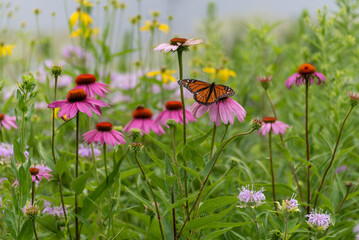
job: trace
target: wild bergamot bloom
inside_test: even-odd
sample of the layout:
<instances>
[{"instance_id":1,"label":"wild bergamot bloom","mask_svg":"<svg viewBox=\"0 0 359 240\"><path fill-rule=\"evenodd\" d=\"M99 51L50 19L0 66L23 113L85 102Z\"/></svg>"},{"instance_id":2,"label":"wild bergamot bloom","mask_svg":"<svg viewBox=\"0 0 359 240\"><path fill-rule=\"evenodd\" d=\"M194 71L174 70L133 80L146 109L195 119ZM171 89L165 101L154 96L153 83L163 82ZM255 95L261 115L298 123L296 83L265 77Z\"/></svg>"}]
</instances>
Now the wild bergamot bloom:
<instances>
[{"instance_id":1,"label":"wild bergamot bloom","mask_svg":"<svg viewBox=\"0 0 359 240\"><path fill-rule=\"evenodd\" d=\"M299 204L297 200L295 199L296 195L294 193L291 198L292 199L287 199L282 201L282 206L279 202L275 202L278 204L278 209L284 214L290 214L296 212L300 212L299 207L298 209Z\"/></svg>"},{"instance_id":2,"label":"wild bergamot bloom","mask_svg":"<svg viewBox=\"0 0 359 240\"><path fill-rule=\"evenodd\" d=\"M12 50L15 46L14 44L10 44L6 45L4 43L0 43L0 56L4 56L8 55L11 56L12 54Z\"/></svg>"},{"instance_id":3,"label":"wild bergamot bloom","mask_svg":"<svg viewBox=\"0 0 359 240\"><path fill-rule=\"evenodd\" d=\"M222 82L226 82L230 77L234 77L238 76L235 74L237 73L232 70L225 68L216 68L209 67L201 69L206 73L210 74L210 77L213 79L218 79Z\"/></svg>"},{"instance_id":4,"label":"wild bergamot bloom","mask_svg":"<svg viewBox=\"0 0 359 240\"><path fill-rule=\"evenodd\" d=\"M240 203L239 207L244 208L249 207L254 208L263 204L265 199L265 195L263 193L264 189L262 188L258 191L254 191L252 185L252 190L250 190L249 186L244 187L243 185L238 196Z\"/></svg>"},{"instance_id":5,"label":"wild bergamot bloom","mask_svg":"<svg viewBox=\"0 0 359 240\"><path fill-rule=\"evenodd\" d=\"M331 224L331 222L330 215L326 213L328 212L323 213L323 211L321 208L319 211L315 210L311 210L313 211L309 214L305 215L305 217L308 217L308 221L307 222L309 226L313 229L317 231L320 231L328 229Z\"/></svg>"},{"instance_id":6,"label":"wild bergamot bloom","mask_svg":"<svg viewBox=\"0 0 359 240\"><path fill-rule=\"evenodd\" d=\"M155 71L149 72L145 75L149 77L160 76L163 83L166 84L170 81L175 82L177 81L175 77L174 77L171 75L176 73L176 70L171 70L163 68L159 71Z\"/></svg>"},{"instance_id":7,"label":"wild bergamot bloom","mask_svg":"<svg viewBox=\"0 0 359 240\"><path fill-rule=\"evenodd\" d=\"M291 76L286 80L285 85L288 89L290 89L294 83L298 86L299 86L306 83L308 80L309 84L313 84L315 80L316 77L317 79L317 85L321 85L322 83L324 84L326 80L325 76L321 73L317 72L315 67L310 64L307 63L300 65L296 73Z\"/></svg>"},{"instance_id":8,"label":"wild bergamot bloom","mask_svg":"<svg viewBox=\"0 0 359 240\"><path fill-rule=\"evenodd\" d=\"M93 20L89 14L85 12L80 10L81 9L77 9L70 17L69 22L70 22L70 26L72 27L79 21L86 27L90 24L94 23L93 22Z\"/></svg>"},{"instance_id":9,"label":"wild bergamot bloom","mask_svg":"<svg viewBox=\"0 0 359 240\"><path fill-rule=\"evenodd\" d=\"M169 26L163 23L159 23L158 20L154 19L152 22L147 20L145 21L145 25L140 28L140 31L155 31L153 30L157 29L164 33L169 33L170 29Z\"/></svg>"}]
</instances>

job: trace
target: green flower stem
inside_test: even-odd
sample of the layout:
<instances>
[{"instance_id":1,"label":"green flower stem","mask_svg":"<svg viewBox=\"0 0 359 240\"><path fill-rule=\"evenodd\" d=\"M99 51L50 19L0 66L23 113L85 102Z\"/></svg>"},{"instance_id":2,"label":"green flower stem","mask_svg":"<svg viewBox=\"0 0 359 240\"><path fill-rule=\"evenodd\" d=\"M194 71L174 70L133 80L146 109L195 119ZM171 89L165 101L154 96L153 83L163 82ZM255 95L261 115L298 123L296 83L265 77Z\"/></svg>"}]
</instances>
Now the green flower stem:
<instances>
[{"instance_id":1,"label":"green flower stem","mask_svg":"<svg viewBox=\"0 0 359 240\"><path fill-rule=\"evenodd\" d=\"M176 239L177 232L176 225L176 221L175 208L172 208L172 213L173 229L174 239ZM175 202L174 195L173 187L173 183L171 186L171 200L172 206Z\"/></svg>"},{"instance_id":2,"label":"green flower stem","mask_svg":"<svg viewBox=\"0 0 359 240\"><path fill-rule=\"evenodd\" d=\"M216 127L217 129L215 122L213 125L213 133L211 143L211 148L209 158L210 159L212 158L213 154L214 145L216 132Z\"/></svg>"},{"instance_id":3,"label":"green flower stem","mask_svg":"<svg viewBox=\"0 0 359 240\"><path fill-rule=\"evenodd\" d=\"M177 236L177 239L179 239L187 222L189 221L190 217L191 214L194 209L199 201L202 193L207 181L208 181L209 177L213 170L220 156L224 149L229 143L237 138L237 137L242 136L248 135L254 132L256 130L252 129L251 130L247 132L241 133L236 134L227 140L217 152L215 156L214 155L215 159L207 175L202 183L198 194L185 220L184 221L182 226Z\"/></svg>"},{"instance_id":4,"label":"green flower stem","mask_svg":"<svg viewBox=\"0 0 359 240\"><path fill-rule=\"evenodd\" d=\"M78 170L79 158L78 149L79 143L78 139L79 135L79 111L76 116L76 167L75 176L77 179L78 175ZM79 224L78 217L78 196L76 192L75 195L75 222L76 236L76 240L80 240Z\"/></svg>"},{"instance_id":5,"label":"green flower stem","mask_svg":"<svg viewBox=\"0 0 359 240\"><path fill-rule=\"evenodd\" d=\"M353 107L352 105L344 118L340 128L339 134L337 139L335 147L329 164L325 171L325 172L319 186L315 199L313 207L314 209L316 206L319 195L320 192L324 183L324 181L326 177L328 172L332 165L334 161L337 149L341 136L345 123L353 109Z\"/></svg>"},{"instance_id":6,"label":"green flower stem","mask_svg":"<svg viewBox=\"0 0 359 240\"><path fill-rule=\"evenodd\" d=\"M276 199L275 188L275 183L274 174L273 165L272 148L272 130L270 130L269 133L269 138L268 136L269 142L269 158L270 162L271 176L272 186L273 202L275 211L277 211ZM278 213L277 214L278 216Z\"/></svg>"},{"instance_id":7,"label":"green flower stem","mask_svg":"<svg viewBox=\"0 0 359 240\"><path fill-rule=\"evenodd\" d=\"M256 221L256 216L254 212L253 208L250 208L252 216L252 218L255 224L256 228L256 229L258 240L260 240L260 234L257 219Z\"/></svg>"},{"instance_id":8,"label":"green flower stem","mask_svg":"<svg viewBox=\"0 0 359 240\"><path fill-rule=\"evenodd\" d=\"M289 162L291 170L293 174L294 178L296 182L300 197L302 202L304 202L304 199L301 187L299 183L299 181L293 165L292 162ZM272 111L276 119L277 119L277 116L274 105L269 94L268 90L266 88L265 92L272 109ZM286 146L283 139L283 135L281 134L279 134L283 147L287 147Z\"/></svg>"},{"instance_id":9,"label":"green flower stem","mask_svg":"<svg viewBox=\"0 0 359 240\"><path fill-rule=\"evenodd\" d=\"M288 220L288 216L286 216L285 219L285 228L284 239L282 240L286 240L287 238L287 232Z\"/></svg>"},{"instance_id":10,"label":"green flower stem","mask_svg":"<svg viewBox=\"0 0 359 240\"><path fill-rule=\"evenodd\" d=\"M106 183L108 183L108 177L107 164L107 160L106 151L107 149L105 141L103 144L103 155L104 161L105 171L106 179Z\"/></svg>"},{"instance_id":11,"label":"green flower stem","mask_svg":"<svg viewBox=\"0 0 359 240\"><path fill-rule=\"evenodd\" d=\"M154 206L156 211L156 215L158 220L162 240L166 239L165 238L160 215L156 198L151 185L143 169L139 159L138 159L136 151L134 154L136 162L149 188L154 202Z\"/></svg>"},{"instance_id":12,"label":"green flower stem","mask_svg":"<svg viewBox=\"0 0 359 240\"><path fill-rule=\"evenodd\" d=\"M35 219L32 219L34 233L36 240L39 240L37 234L35 222Z\"/></svg>"},{"instance_id":13,"label":"green flower stem","mask_svg":"<svg viewBox=\"0 0 359 240\"><path fill-rule=\"evenodd\" d=\"M180 194L181 199L183 199L183 187L182 182L180 176L178 162L177 163L176 149L175 138L176 126L171 126L171 138L172 146L173 160L175 164L175 168L177 180L179 186ZM185 216L185 207L182 203L182 205L183 219Z\"/></svg>"},{"instance_id":14,"label":"green flower stem","mask_svg":"<svg viewBox=\"0 0 359 240\"><path fill-rule=\"evenodd\" d=\"M70 230L68 223L68 220L65 205L62 190L62 181L61 177L57 172L57 176L59 191L61 202L62 209L64 214L65 225L66 225L70 240L72 240L72 238ZM52 143L52 155L55 166L56 164L55 142L55 109L53 109L52 112ZM54 101L56 101L57 97L57 89L58 77L56 74L54 77L55 81L54 96Z\"/></svg>"},{"instance_id":15,"label":"green flower stem","mask_svg":"<svg viewBox=\"0 0 359 240\"><path fill-rule=\"evenodd\" d=\"M183 144L186 145L186 117L185 104L184 97L183 88L184 87L180 86L181 100L183 116ZM177 51L178 58L179 72L179 80L183 79L183 70L182 55L182 51ZM187 172L188 171L184 170L184 183L185 193L185 197L188 198L188 187L187 176ZM186 202L186 211L188 215L189 204L188 199ZM186 167L187 164L185 160L184 161L184 166Z\"/></svg>"},{"instance_id":16,"label":"green flower stem","mask_svg":"<svg viewBox=\"0 0 359 240\"><path fill-rule=\"evenodd\" d=\"M309 114L309 81L307 78L305 81L306 86L305 97L306 101L305 108L305 126L306 146L306 157L308 165L307 170L307 204L308 202L307 210L307 214L309 214L310 210L311 195L310 188L310 171L311 165L309 164L310 160L309 138L309 124L308 120Z\"/></svg>"}]
</instances>

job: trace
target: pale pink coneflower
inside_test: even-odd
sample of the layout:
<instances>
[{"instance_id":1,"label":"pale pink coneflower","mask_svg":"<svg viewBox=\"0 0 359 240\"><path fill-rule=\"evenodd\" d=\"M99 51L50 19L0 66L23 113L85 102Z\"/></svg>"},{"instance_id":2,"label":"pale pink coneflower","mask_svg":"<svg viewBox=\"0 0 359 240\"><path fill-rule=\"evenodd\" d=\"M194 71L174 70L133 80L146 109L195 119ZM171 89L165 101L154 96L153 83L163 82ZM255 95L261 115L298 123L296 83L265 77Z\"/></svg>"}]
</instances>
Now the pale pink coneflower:
<instances>
[{"instance_id":1,"label":"pale pink coneflower","mask_svg":"<svg viewBox=\"0 0 359 240\"><path fill-rule=\"evenodd\" d=\"M317 78L317 85L319 85L324 84L326 80L325 76L321 73L316 71L316 69L313 65L306 63L301 65L300 65L296 73L292 75L286 80L285 85L288 89L290 89L294 83L298 86L305 84L305 81L309 81L309 84L313 84L315 82L315 78Z\"/></svg>"},{"instance_id":2,"label":"pale pink coneflower","mask_svg":"<svg viewBox=\"0 0 359 240\"><path fill-rule=\"evenodd\" d=\"M210 120L215 123L217 127L221 125L221 120L225 124L231 123L229 124L233 125L234 121L234 114L240 122L243 122L246 116L246 112L244 108L237 102L231 98L225 97L226 98L219 99L218 102L212 104L208 106L200 104L196 102L191 106L191 110L192 114L195 118L199 118L209 109Z\"/></svg>"},{"instance_id":3,"label":"pale pink coneflower","mask_svg":"<svg viewBox=\"0 0 359 240\"><path fill-rule=\"evenodd\" d=\"M165 132L159 123L155 122L152 118L153 114L151 110L142 106L138 106L133 113L133 118L124 128L124 132L130 132L130 130L134 128L139 129L141 130L141 134L148 134L151 130L155 132L156 134L160 135L165 133Z\"/></svg>"},{"instance_id":4,"label":"pale pink coneflower","mask_svg":"<svg viewBox=\"0 0 359 240\"><path fill-rule=\"evenodd\" d=\"M49 104L47 108L60 108L60 113L59 111L58 117L63 117L65 114L68 119L74 118L79 111L85 113L90 117L92 117L92 113L91 110L98 115L102 115L101 107L110 107L102 101L96 99L88 98L85 90L81 89L73 89L75 90L70 90L67 96L66 100L56 101Z\"/></svg>"},{"instance_id":5,"label":"pale pink coneflower","mask_svg":"<svg viewBox=\"0 0 359 240\"><path fill-rule=\"evenodd\" d=\"M41 165L36 165L33 167L29 169L32 179L32 182L41 182L42 179L46 179L49 181L52 176L50 173L53 171L48 167L43 164L39 164ZM12 186L16 186L15 185L19 187L19 184L17 179L16 179Z\"/></svg>"},{"instance_id":6,"label":"pale pink coneflower","mask_svg":"<svg viewBox=\"0 0 359 240\"><path fill-rule=\"evenodd\" d=\"M166 125L167 120L172 119L177 123L181 123L183 126L183 114L182 103L179 101L168 101L165 105L166 110L162 111L156 118L155 121L158 122L163 125ZM186 123L196 121L196 120L192 115L191 111L190 111L186 109Z\"/></svg>"},{"instance_id":7,"label":"pale pink coneflower","mask_svg":"<svg viewBox=\"0 0 359 240\"><path fill-rule=\"evenodd\" d=\"M101 122L96 124L96 129L90 131L83 134L83 140L89 144L93 142L97 143L101 146L105 143L108 145L116 146L115 145L125 144L126 142L122 133L115 130L113 130L113 127L111 123L107 122Z\"/></svg>"},{"instance_id":8,"label":"pale pink coneflower","mask_svg":"<svg viewBox=\"0 0 359 240\"><path fill-rule=\"evenodd\" d=\"M166 53L170 51L174 52L182 48L182 50L187 51L189 46L198 44L203 42L204 41L200 39L196 40L194 39L178 38L174 38L170 40L170 43L163 43L157 46L154 50L155 51L163 51Z\"/></svg>"},{"instance_id":9,"label":"pale pink coneflower","mask_svg":"<svg viewBox=\"0 0 359 240\"><path fill-rule=\"evenodd\" d=\"M261 129L259 129L257 133L258 135L262 134L264 136L271 131L278 135L281 134L285 134L285 133L290 126L283 122L279 121L274 117L266 117L262 119L263 124Z\"/></svg>"},{"instance_id":10,"label":"pale pink coneflower","mask_svg":"<svg viewBox=\"0 0 359 240\"><path fill-rule=\"evenodd\" d=\"M16 117L7 116L7 115L0 113L0 129L1 131L1 127L5 127L6 129L10 130L11 128L12 127L16 129L17 129Z\"/></svg>"},{"instance_id":11,"label":"pale pink coneflower","mask_svg":"<svg viewBox=\"0 0 359 240\"><path fill-rule=\"evenodd\" d=\"M72 89L81 89L85 90L89 97L93 98L97 95L102 98L104 98L109 91L108 89L109 85L103 83L97 82L97 81L96 77L92 74L85 73L77 76L75 80L75 81L77 85Z\"/></svg>"}]
</instances>

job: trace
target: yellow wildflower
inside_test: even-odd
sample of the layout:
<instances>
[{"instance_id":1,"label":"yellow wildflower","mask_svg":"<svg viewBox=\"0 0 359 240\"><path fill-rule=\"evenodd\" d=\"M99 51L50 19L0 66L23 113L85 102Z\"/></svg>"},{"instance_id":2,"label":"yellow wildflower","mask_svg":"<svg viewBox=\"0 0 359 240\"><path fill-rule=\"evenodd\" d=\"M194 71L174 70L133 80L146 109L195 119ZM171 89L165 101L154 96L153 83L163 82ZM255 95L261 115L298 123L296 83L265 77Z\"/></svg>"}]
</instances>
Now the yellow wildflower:
<instances>
[{"instance_id":1,"label":"yellow wildflower","mask_svg":"<svg viewBox=\"0 0 359 240\"><path fill-rule=\"evenodd\" d=\"M218 79L222 82L226 82L230 77L235 77L237 76L235 72L232 70L225 68L213 68L209 67L207 68L203 68L203 71L211 75L211 78L220 78Z\"/></svg>"},{"instance_id":2,"label":"yellow wildflower","mask_svg":"<svg viewBox=\"0 0 359 240\"><path fill-rule=\"evenodd\" d=\"M86 7L92 7L94 4L92 2L85 0L74 0L81 5L85 6Z\"/></svg>"},{"instance_id":3,"label":"yellow wildflower","mask_svg":"<svg viewBox=\"0 0 359 240\"><path fill-rule=\"evenodd\" d=\"M164 84L167 84L169 80L173 82L176 82L176 78L171 75L176 73L176 70L161 69L160 71L156 71L148 72L146 75L146 76L151 77L157 76L161 76L161 78Z\"/></svg>"},{"instance_id":4,"label":"yellow wildflower","mask_svg":"<svg viewBox=\"0 0 359 240\"><path fill-rule=\"evenodd\" d=\"M71 16L69 22L70 20L70 26L72 27L80 20L82 24L86 27L87 26L91 23L92 25L93 21L93 20L90 15L85 12L81 11L78 8L78 10L74 12Z\"/></svg>"},{"instance_id":5,"label":"yellow wildflower","mask_svg":"<svg viewBox=\"0 0 359 240\"><path fill-rule=\"evenodd\" d=\"M145 23L145 25L140 28L140 31L152 31L156 29L156 28L158 29L164 33L169 33L170 29L171 28L167 25L163 23L160 23L156 20L150 21L146 20Z\"/></svg>"},{"instance_id":6,"label":"yellow wildflower","mask_svg":"<svg viewBox=\"0 0 359 240\"><path fill-rule=\"evenodd\" d=\"M57 108L53 109L56 111L54 111L55 115L55 119L56 119L60 118L58 116L60 109L61 108ZM66 117L66 115L62 116L61 119L65 120L63 121L67 121L70 119Z\"/></svg>"},{"instance_id":7,"label":"yellow wildflower","mask_svg":"<svg viewBox=\"0 0 359 240\"><path fill-rule=\"evenodd\" d=\"M97 28L86 28L84 35L85 38L87 38L93 35L97 35L99 32L99 28L95 27ZM83 33L82 29L80 29L82 28L78 29L72 32L70 36L72 38L81 36Z\"/></svg>"},{"instance_id":8,"label":"yellow wildflower","mask_svg":"<svg viewBox=\"0 0 359 240\"><path fill-rule=\"evenodd\" d=\"M2 43L0 43L0 56L12 55L12 48L16 47L15 46L14 44L5 45Z\"/></svg>"}]
</instances>

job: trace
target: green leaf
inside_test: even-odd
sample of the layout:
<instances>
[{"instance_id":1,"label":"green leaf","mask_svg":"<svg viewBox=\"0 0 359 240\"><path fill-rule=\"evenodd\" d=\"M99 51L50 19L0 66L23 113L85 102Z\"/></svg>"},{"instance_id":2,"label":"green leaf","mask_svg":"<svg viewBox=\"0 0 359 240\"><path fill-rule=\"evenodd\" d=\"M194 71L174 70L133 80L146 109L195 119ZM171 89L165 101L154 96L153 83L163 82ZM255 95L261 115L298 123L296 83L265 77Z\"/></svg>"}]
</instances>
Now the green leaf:
<instances>
[{"instance_id":1,"label":"green leaf","mask_svg":"<svg viewBox=\"0 0 359 240\"><path fill-rule=\"evenodd\" d=\"M18 237L18 240L31 240L33 236L33 224L31 219L29 219L22 225L20 233Z\"/></svg>"},{"instance_id":2,"label":"green leaf","mask_svg":"<svg viewBox=\"0 0 359 240\"><path fill-rule=\"evenodd\" d=\"M55 168L56 172L60 175L58 176L62 176L62 174L66 171L67 167L67 161L65 153L64 155L61 156L61 157L57 162L55 166Z\"/></svg>"},{"instance_id":3,"label":"green leaf","mask_svg":"<svg viewBox=\"0 0 359 240\"><path fill-rule=\"evenodd\" d=\"M196 230L202 229L202 227L213 222L215 222L219 221L225 217L225 215L231 211L234 206L234 205L223 211L217 214L214 214L207 216L199 218L197 218L188 222L184 229L184 231L190 230L193 229L198 229Z\"/></svg>"},{"instance_id":4,"label":"green leaf","mask_svg":"<svg viewBox=\"0 0 359 240\"><path fill-rule=\"evenodd\" d=\"M13 143L13 147L14 155L16 160L22 163L25 163L26 160L24 154L20 149L20 145L19 144L15 139Z\"/></svg>"},{"instance_id":5,"label":"green leaf","mask_svg":"<svg viewBox=\"0 0 359 240\"><path fill-rule=\"evenodd\" d=\"M80 176L75 179L71 184L72 189L74 190L76 194L81 194L84 189L88 180L88 179L91 175L91 173L93 169L93 167L91 167L87 172Z\"/></svg>"},{"instance_id":6,"label":"green leaf","mask_svg":"<svg viewBox=\"0 0 359 240\"><path fill-rule=\"evenodd\" d=\"M212 199L207 200L201 204L200 208L199 209L199 215L205 213L209 213L221 207L228 205L234 204L238 201L237 197L233 196L223 196L225 197L220 197Z\"/></svg>"},{"instance_id":7,"label":"green leaf","mask_svg":"<svg viewBox=\"0 0 359 240\"><path fill-rule=\"evenodd\" d=\"M31 177L29 172L25 170L23 166L22 165L19 169L18 184L19 182L20 194L21 198L20 199L20 208L24 207L26 204L30 189L30 187Z\"/></svg>"},{"instance_id":8,"label":"green leaf","mask_svg":"<svg viewBox=\"0 0 359 240\"><path fill-rule=\"evenodd\" d=\"M142 203L152 210L154 212L156 212L154 207L151 202L145 199L137 194L126 187L125 188L128 192Z\"/></svg>"},{"instance_id":9,"label":"green leaf","mask_svg":"<svg viewBox=\"0 0 359 240\"><path fill-rule=\"evenodd\" d=\"M83 203L83 207L80 211L78 215L84 217L82 218L87 219L90 214L97 208L96 204L94 204L105 191L106 189L111 187L113 185L115 177L117 176L120 167L124 158L127 154L127 153L122 156L122 157L117 163L114 167L113 170L109 175L107 181L105 180L93 191L90 194L84 198Z\"/></svg>"},{"instance_id":10,"label":"green leaf","mask_svg":"<svg viewBox=\"0 0 359 240\"><path fill-rule=\"evenodd\" d=\"M160 142L151 136L150 135L146 135L146 137L147 137L152 141L159 147L163 150L172 158L173 158L172 153L172 152L171 148L164 144Z\"/></svg>"},{"instance_id":11,"label":"green leaf","mask_svg":"<svg viewBox=\"0 0 359 240\"><path fill-rule=\"evenodd\" d=\"M218 237L230 230L232 229L231 227L229 228L227 228L216 231L211 233L207 235L205 239L208 240L214 239L218 239Z\"/></svg>"}]
</instances>

